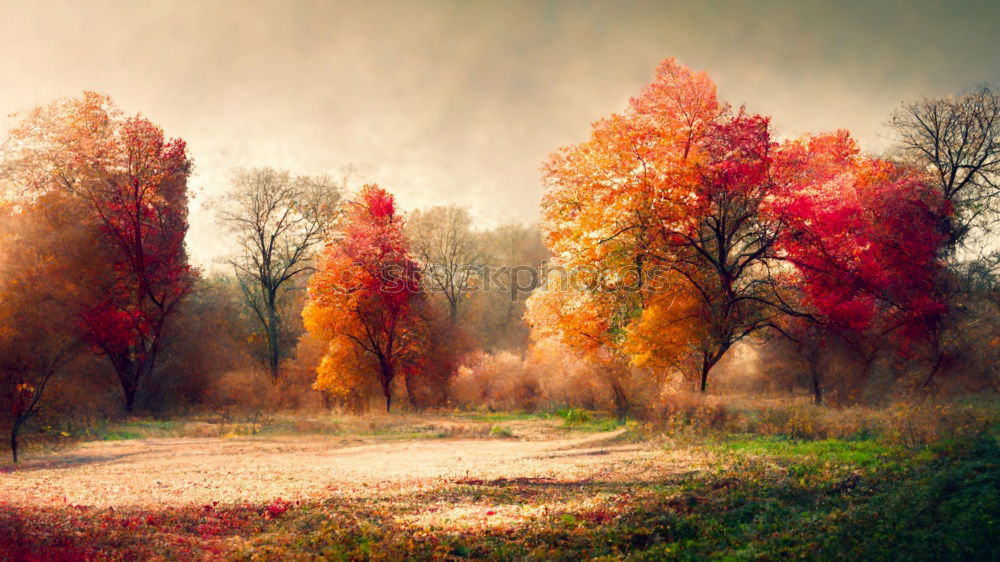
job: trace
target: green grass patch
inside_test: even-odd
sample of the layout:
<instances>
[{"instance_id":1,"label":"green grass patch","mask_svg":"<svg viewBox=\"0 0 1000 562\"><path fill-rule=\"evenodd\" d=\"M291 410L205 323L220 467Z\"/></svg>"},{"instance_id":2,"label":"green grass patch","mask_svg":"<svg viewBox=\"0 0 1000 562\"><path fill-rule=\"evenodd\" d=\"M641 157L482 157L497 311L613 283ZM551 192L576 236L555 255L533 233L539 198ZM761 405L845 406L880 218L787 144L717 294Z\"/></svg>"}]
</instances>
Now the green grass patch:
<instances>
[{"instance_id":1,"label":"green grass patch","mask_svg":"<svg viewBox=\"0 0 1000 562\"><path fill-rule=\"evenodd\" d=\"M605 432L614 431L626 425L625 421L600 413L577 408L571 408L556 411L556 415L563 420L562 428L568 430L588 432Z\"/></svg>"},{"instance_id":2,"label":"green grass patch","mask_svg":"<svg viewBox=\"0 0 1000 562\"><path fill-rule=\"evenodd\" d=\"M178 426L178 422L171 420L140 420L136 421L130 421L122 424L122 427L128 428L132 428L150 431L169 432L177 431Z\"/></svg>"},{"instance_id":3,"label":"green grass patch","mask_svg":"<svg viewBox=\"0 0 1000 562\"><path fill-rule=\"evenodd\" d=\"M144 435L138 432L121 429L117 429L115 430L108 430L101 435L101 439L105 441L117 441L139 439L144 438Z\"/></svg>"},{"instance_id":4,"label":"green grass patch","mask_svg":"<svg viewBox=\"0 0 1000 562\"><path fill-rule=\"evenodd\" d=\"M431 439L442 439L451 436L447 431L437 430L415 431L408 431L402 430L400 431L375 431L370 434L371 437L384 440L398 440Z\"/></svg>"},{"instance_id":5,"label":"green grass patch","mask_svg":"<svg viewBox=\"0 0 1000 562\"><path fill-rule=\"evenodd\" d=\"M717 450L739 454L778 457L800 460L810 460L818 462L834 462L862 467L873 465L893 450L873 439L849 440L829 439L810 441L789 439L781 436L746 436L726 439L718 444Z\"/></svg>"}]
</instances>

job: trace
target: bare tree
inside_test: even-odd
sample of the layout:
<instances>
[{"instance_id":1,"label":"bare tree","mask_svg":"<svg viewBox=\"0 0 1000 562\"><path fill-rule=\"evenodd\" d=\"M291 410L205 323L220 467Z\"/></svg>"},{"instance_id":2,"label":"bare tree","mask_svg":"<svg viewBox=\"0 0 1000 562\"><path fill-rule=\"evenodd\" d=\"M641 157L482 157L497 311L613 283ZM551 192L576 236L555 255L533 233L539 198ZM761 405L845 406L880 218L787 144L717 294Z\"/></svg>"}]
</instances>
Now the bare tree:
<instances>
[{"instance_id":1,"label":"bare tree","mask_svg":"<svg viewBox=\"0 0 1000 562\"><path fill-rule=\"evenodd\" d=\"M441 293L447 301L450 319L453 324L458 320L461 306L481 271L483 263L483 251L477 234L472 231L472 217L467 209L454 206L439 206L415 211L409 216L408 227L412 250L425 268L424 279L433 291Z\"/></svg>"},{"instance_id":2,"label":"bare tree","mask_svg":"<svg viewBox=\"0 0 1000 562\"><path fill-rule=\"evenodd\" d=\"M278 380L280 361L290 353L291 346L283 342L283 321L280 309L283 296L294 287L292 281L301 274L313 269L313 254L328 235L335 222L345 181L335 182L326 177L293 176L287 171L264 168L234 170L230 191L224 200L218 203L218 217L235 234L238 247L237 255L230 261L238 278L245 302L259 325L265 339L266 351L259 359L266 366L273 380Z\"/></svg>"},{"instance_id":3,"label":"bare tree","mask_svg":"<svg viewBox=\"0 0 1000 562\"><path fill-rule=\"evenodd\" d=\"M989 234L1000 216L1000 93L989 84L949 97L905 102L892 116L890 123L898 135L898 146L907 157L933 174L943 197L954 208L954 214L943 227L948 237L949 249L953 255L973 238Z\"/></svg>"},{"instance_id":4,"label":"bare tree","mask_svg":"<svg viewBox=\"0 0 1000 562\"><path fill-rule=\"evenodd\" d=\"M487 349L494 350L508 349L526 351L530 326L523 320L526 300L531 292L541 280L543 264L551 257L551 253L544 243L538 226L507 223L481 233L487 277L478 296L481 302L480 318L478 322L482 337Z\"/></svg>"},{"instance_id":5,"label":"bare tree","mask_svg":"<svg viewBox=\"0 0 1000 562\"><path fill-rule=\"evenodd\" d=\"M928 374L922 378L921 388L927 388L938 374L949 369L964 352L963 345L970 333L975 333L979 325L990 320L990 313L983 315L981 302L986 286L992 285L1000 265L1000 252L991 238L1000 219L1000 93L993 86L985 85L949 97L905 102L892 116L890 123L897 133L897 146L904 158L932 174L941 195L954 211L941 226L947 238L946 256L950 263L950 273L942 287L947 293L950 313L942 318L928 337Z\"/></svg>"}]
</instances>

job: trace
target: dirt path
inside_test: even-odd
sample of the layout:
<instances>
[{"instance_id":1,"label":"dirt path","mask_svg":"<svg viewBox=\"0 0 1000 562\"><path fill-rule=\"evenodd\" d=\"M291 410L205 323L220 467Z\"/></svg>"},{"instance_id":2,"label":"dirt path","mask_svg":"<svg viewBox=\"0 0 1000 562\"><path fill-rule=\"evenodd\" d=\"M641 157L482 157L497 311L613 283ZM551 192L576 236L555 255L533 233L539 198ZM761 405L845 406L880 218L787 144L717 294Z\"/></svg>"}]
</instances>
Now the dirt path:
<instances>
[{"instance_id":1,"label":"dirt path","mask_svg":"<svg viewBox=\"0 0 1000 562\"><path fill-rule=\"evenodd\" d=\"M541 440L491 439L430 439L399 441L378 441L347 437L315 436L149 439L118 442L89 442L69 451L28 461L14 472L0 474L0 500L16 504L57 504L127 507L266 501L279 497L291 500L337 494L360 496L384 495L387 485L402 492L431 485L441 479L493 479L538 478L582 481L611 474L663 453L657 449L617 441L615 433L598 433Z\"/></svg>"}]
</instances>

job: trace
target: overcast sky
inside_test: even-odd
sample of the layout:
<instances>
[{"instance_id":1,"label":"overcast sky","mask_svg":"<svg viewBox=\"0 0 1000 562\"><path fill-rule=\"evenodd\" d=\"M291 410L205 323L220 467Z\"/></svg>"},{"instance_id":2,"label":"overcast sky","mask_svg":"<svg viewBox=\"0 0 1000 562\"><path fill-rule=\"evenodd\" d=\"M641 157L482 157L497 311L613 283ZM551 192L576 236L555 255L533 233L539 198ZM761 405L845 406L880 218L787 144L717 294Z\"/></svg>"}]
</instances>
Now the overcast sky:
<instances>
[{"instance_id":1,"label":"overcast sky","mask_svg":"<svg viewBox=\"0 0 1000 562\"><path fill-rule=\"evenodd\" d=\"M403 209L451 203L467 206L486 224L537 220L540 189L539 163L555 148L585 139L590 122L619 110L649 80L658 61L670 56L712 75L726 101L772 116L779 136L848 127L868 150L880 150L888 140L883 123L898 101L923 95L943 95L980 82L1000 83L1000 2L764 2L511 2L160 1L0 2L0 115L90 90L109 94L129 113L142 112L174 136L185 138L196 164L189 244L194 259L204 265L230 251L203 201L226 188L229 169L239 166L275 166L306 174L336 173L347 164L357 167L360 181L376 181L396 194Z\"/></svg>"}]
</instances>

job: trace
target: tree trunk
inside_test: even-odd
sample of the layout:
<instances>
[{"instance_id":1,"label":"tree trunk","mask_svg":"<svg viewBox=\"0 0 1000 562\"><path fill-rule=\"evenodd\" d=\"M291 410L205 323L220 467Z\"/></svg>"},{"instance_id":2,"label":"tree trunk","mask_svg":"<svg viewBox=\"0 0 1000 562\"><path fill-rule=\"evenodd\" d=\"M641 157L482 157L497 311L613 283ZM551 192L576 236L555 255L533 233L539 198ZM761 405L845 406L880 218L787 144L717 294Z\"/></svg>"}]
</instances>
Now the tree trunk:
<instances>
[{"instance_id":1,"label":"tree trunk","mask_svg":"<svg viewBox=\"0 0 1000 562\"><path fill-rule=\"evenodd\" d=\"M381 374L380 381L386 404L386 413L390 412L391 408L391 384L394 377L394 371L391 365L384 361L380 361L380 366Z\"/></svg>"},{"instance_id":2,"label":"tree trunk","mask_svg":"<svg viewBox=\"0 0 1000 562\"><path fill-rule=\"evenodd\" d=\"M266 329L268 340L268 357L270 374L273 382L277 382L279 376L280 352L279 331L280 318L277 312L276 297L276 293L269 291L267 304L268 308L268 323Z\"/></svg>"},{"instance_id":3,"label":"tree trunk","mask_svg":"<svg viewBox=\"0 0 1000 562\"><path fill-rule=\"evenodd\" d=\"M123 380L123 390L125 402L125 410L127 414L132 414L134 410L136 393L137 393L137 385Z\"/></svg>"},{"instance_id":4,"label":"tree trunk","mask_svg":"<svg viewBox=\"0 0 1000 562\"><path fill-rule=\"evenodd\" d=\"M405 388L407 393L407 397L409 401L412 408L416 410L420 409L415 392L409 375L404 370L403 379Z\"/></svg>"},{"instance_id":5,"label":"tree trunk","mask_svg":"<svg viewBox=\"0 0 1000 562\"><path fill-rule=\"evenodd\" d=\"M817 406L822 404L822 398L821 385L818 365L813 361L810 366L814 396L814 402Z\"/></svg>"},{"instance_id":6,"label":"tree trunk","mask_svg":"<svg viewBox=\"0 0 1000 562\"><path fill-rule=\"evenodd\" d=\"M129 414L133 413L136 401L136 397L142 376L142 369L144 369L144 365L131 358L130 358L115 364L116 372L121 384L123 395L125 411Z\"/></svg>"},{"instance_id":7,"label":"tree trunk","mask_svg":"<svg viewBox=\"0 0 1000 562\"><path fill-rule=\"evenodd\" d=\"M616 411L616 418L621 421L624 421L628 413L629 407L627 396L619 381L612 379L611 384Z\"/></svg>"},{"instance_id":8,"label":"tree trunk","mask_svg":"<svg viewBox=\"0 0 1000 562\"><path fill-rule=\"evenodd\" d=\"M449 395L448 382L446 378L440 386L439 393L439 407L447 407L449 400Z\"/></svg>"},{"instance_id":9,"label":"tree trunk","mask_svg":"<svg viewBox=\"0 0 1000 562\"><path fill-rule=\"evenodd\" d=\"M724 355L732 344L730 343L719 348L714 354L710 355L707 351L703 352L703 361L700 380L700 392L705 394L707 387L707 380L709 373L712 368Z\"/></svg>"},{"instance_id":10,"label":"tree trunk","mask_svg":"<svg viewBox=\"0 0 1000 562\"><path fill-rule=\"evenodd\" d=\"M19 422L15 422L11 430L10 439L10 446L12 455L12 459L14 464L18 463L18 436L21 424Z\"/></svg>"},{"instance_id":11,"label":"tree trunk","mask_svg":"<svg viewBox=\"0 0 1000 562\"><path fill-rule=\"evenodd\" d=\"M945 352L941 351L937 352L937 357L928 375L921 385L921 389L925 389L928 387L939 370L944 360Z\"/></svg>"},{"instance_id":12,"label":"tree trunk","mask_svg":"<svg viewBox=\"0 0 1000 562\"><path fill-rule=\"evenodd\" d=\"M700 392L705 394L707 387L707 381L708 375L710 370L713 365L713 362L710 362L708 357L706 355L703 359L703 363L701 371L700 384Z\"/></svg>"},{"instance_id":13,"label":"tree trunk","mask_svg":"<svg viewBox=\"0 0 1000 562\"><path fill-rule=\"evenodd\" d=\"M269 354L269 369L272 382L277 383L279 375L279 357L276 343L273 339L273 336L269 334L269 339L271 339Z\"/></svg>"}]
</instances>

